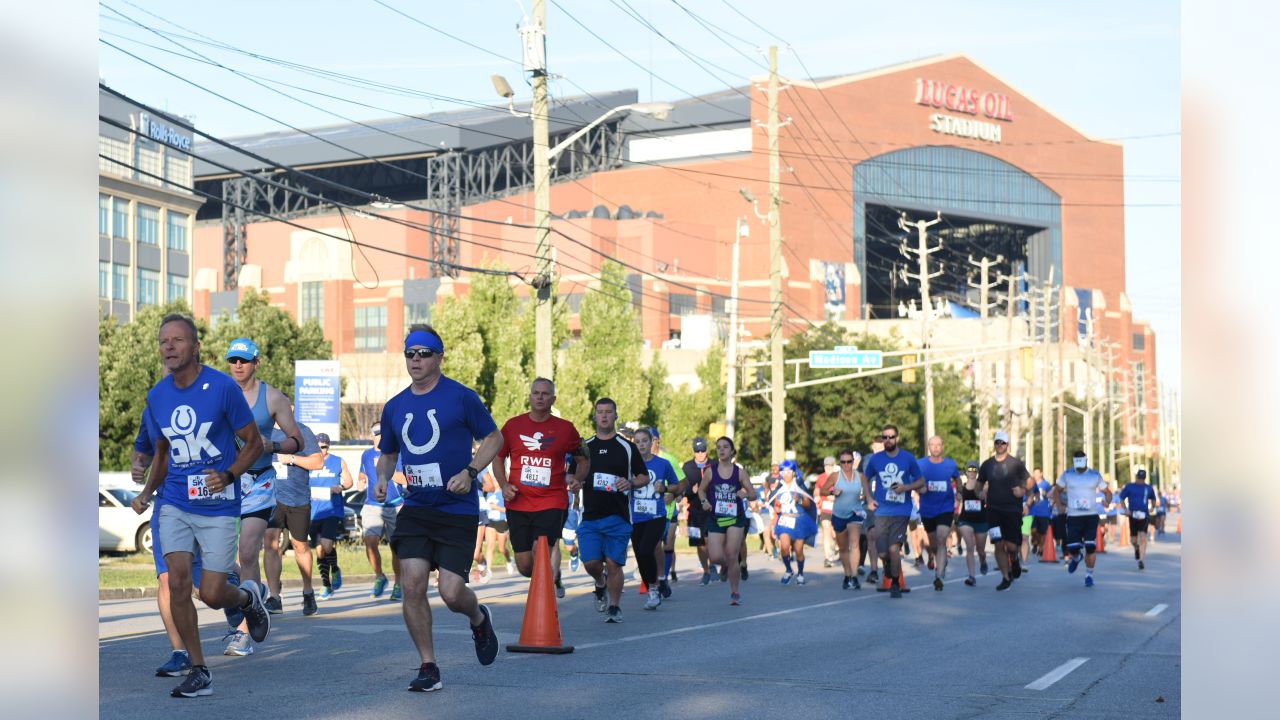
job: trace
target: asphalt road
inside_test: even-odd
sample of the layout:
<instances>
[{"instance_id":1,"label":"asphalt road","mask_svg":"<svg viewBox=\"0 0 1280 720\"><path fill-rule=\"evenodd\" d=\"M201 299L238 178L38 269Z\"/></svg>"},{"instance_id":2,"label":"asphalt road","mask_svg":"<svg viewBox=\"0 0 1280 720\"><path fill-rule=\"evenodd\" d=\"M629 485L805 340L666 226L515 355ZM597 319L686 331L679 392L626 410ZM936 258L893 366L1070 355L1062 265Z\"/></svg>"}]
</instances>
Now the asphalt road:
<instances>
[{"instance_id":1,"label":"asphalt road","mask_svg":"<svg viewBox=\"0 0 1280 720\"><path fill-rule=\"evenodd\" d=\"M436 648L444 689L428 695L404 691L418 664L397 605L368 597L369 585L345 586L311 618L301 616L299 591L285 592L286 614L273 616L271 636L248 658L222 656L222 613L201 609L201 635L214 679L213 696L177 700L167 695L180 679L152 676L170 652L152 599L100 602L99 709L101 718L171 718L176 713L207 715L252 712L287 718L385 718L416 717L549 718L664 717L682 720L725 717L820 718L854 716L953 718L1171 718L1180 716L1181 545L1173 533L1151 547L1146 570L1139 572L1127 546L1099 556L1096 588L1083 588L1084 569L1071 576L1060 566L1035 563L1009 592L995 593L996 569L969 589L954 560L945 591L932 590L932 573L906 573L911 592L899 601L871 590L841 591L841 573L810 560L806 587L780 586L781 564L754 553L741 607L730 607L727 585L697 586L692 556L680 557L681 581L660 609L647 613L631 580L623 597L624 624L612 625L593 609L586 574L567 576L568 596L559 603L562 632L576 652L559 656L501 654L491 667L478 665L465 620L448 612L434 595ZM526 584L499 571L477 592L490 604L502 645L518 639Z\"/></svg>"}]
</instances>

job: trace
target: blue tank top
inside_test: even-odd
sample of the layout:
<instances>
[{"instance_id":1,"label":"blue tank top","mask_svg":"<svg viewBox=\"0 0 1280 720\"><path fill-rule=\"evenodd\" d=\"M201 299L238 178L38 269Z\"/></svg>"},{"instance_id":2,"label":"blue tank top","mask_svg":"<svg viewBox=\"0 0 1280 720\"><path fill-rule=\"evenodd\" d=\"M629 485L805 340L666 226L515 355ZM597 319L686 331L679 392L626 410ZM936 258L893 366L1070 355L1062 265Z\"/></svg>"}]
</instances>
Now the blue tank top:
<instances>
[{"instance_id":1,"label":"blue tank top","mask_svg":"<svg viewBox=\"0 0 1280 720\"><path fill-rule=\"evenodd\" d=\"M251 408L255 423L262 437L270 438L275 423L271 416L267 401L267 386L265 382L259 381L259 390L257 399ZM250 469L251 472L260 472L271 465L273 456L269 444L263 454L255 460Z\"/></svg>"},{"instance_id":2,"label":"blue tank top","mask_svg":"<svg viewBox=\"0 0 1280 720\"><path fill-rule=\"evenodd\" d=\"M335 493L331 492L332 486L341 482L342 459L331 453L326 459L323 467L310 473L309 481L311 496L311 519L316 520L331 517L344 518L345 501L341 492Z\"/></svg>"},{"instance_id":3,"label":"blue tank top","mask_svg":"<svg viewBox=\"0 0 1280 720\"><path fill-rule=\"evenodd\" d=\"M744 516L742 499L737 496L737 492L741 487L739 475L740 469L735 463L730 478L722 478L719 474L719 467L716 463L710 465L711 475L711 481L706 494L708 500L712 506L712 512L716 518L738 518Z\"/></svg>"}]
</instances>

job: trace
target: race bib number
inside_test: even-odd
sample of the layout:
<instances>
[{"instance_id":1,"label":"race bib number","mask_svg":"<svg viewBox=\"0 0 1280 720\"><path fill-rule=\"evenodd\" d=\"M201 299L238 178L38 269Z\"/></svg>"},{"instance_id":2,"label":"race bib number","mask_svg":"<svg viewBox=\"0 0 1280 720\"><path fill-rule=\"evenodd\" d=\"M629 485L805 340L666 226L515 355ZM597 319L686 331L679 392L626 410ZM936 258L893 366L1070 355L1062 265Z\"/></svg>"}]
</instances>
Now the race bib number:
<instances>
[{"instance_id":1,"label":"race bib number","mask_svg":"<svg viewBox=\"0 0 1280 720\"><path fill-rule=\"evenodd\" d=\"M1143 511L1132 511L1132 518L1137 520L1141 520L1146 519L1147 513Z\"/></svg>"},{"instance_id":2,"label":"race bib number","mask_svg":"<svg viewBox=\"0 0 1280 720\"><path fill-rule=\"evenodd\" d=\"M615 492L615 487L618 477L614 475L606 473L595 473L593 476L593 488L598 491L611 492Z\"/></svg>"},{"instance_id":3,"label":"race bib number","mask_svg":"<svg viewBox=\"0 0 1280 720\"><path fill-rule=\"evenodd\" d=\"M657 505L657 500L653 498L648 499L638 499L634 501L634 512L649 515L657 515L658 510Z\"/></svg>"},{"instance_id":4,"label":"race bib number","mask_svg":"<svg viewBox=\"0 0 1280 720\"><path fill-rule=\"evenodd\" d=\"M778 521L778 527L794 529L796 526L796 517L792 516L781 516Z\"/></svg>"},{"instance_id":5,"label":"race bib number","mask_svg":"<svg viewBox=\"0 0 1280 720\"><path fill-rule=\"evenodd\" d=\"M408 487L425 488L443 488L444 484L439 464L435 463L414 465L404 465L403 470Z\"/></svg>"},{"instance_id":6,"label":"race bib number","mask_svg":"<svg viewBox=\"0 0 1280 720\"><path fill-rule=\"evenodd\" d=\"M823 498L821 506L822 511L827 512L831 512L833 508L834 504L834 498L831 496L827 496Z\"/></svg>"},{"instance_id":7,"label":"race bib number","mask_svg":"<svg viewBox=\"0 0 1280 720\"><path fill-rule=\"evenodd\" d=\"M900 503L905 501L905 497L903 493L898 492L894 490L886 489L885 496L886 502Z\"/></svg>"},{"instance_id":8,"label":"race bib number","mask_svg":"<svg viewBox=\"0 0 1280 720\"><path fill-rule=\"evenodd\" d=\"M687 528L687 534L689 539L702 539L702 532L700 528L691 526Z\"/></svg>"},{"instance_id":9,"label":"race bib number","mask_svg":"<svg viewBox=\"0 0 1280 720\"><path fill-rule=\"evenodd\" d=\"M521 484L528 486L543 487L549 487L551 479L551 469L546 467L539 467L523 465L521 475Z\"/></svg>"},{"instance_id":10,"label":"race bib number","mask_svg":"<svg viewBox=\"0 0 1280 720\"><path fill-rule=\"evenodd\" d=\"M248 494L252 489L254 482L253 476L248 473L240 475L240 484L242 496Z\"/></svg>"},{"instance_id":11,"label":"race bib number","mask_svg":"<svg viewBox=\"0 0 1280 720\"><path fill-rule=\"evenodd\" d=\"M1076 499L1072 501L1072 508L1078 510L1091 510L1093 507L1093 501L1086 499Z\"/></svg>"},{"instance_id":12,"label":"race bib number","mask_svg":"<svg viewBox=\"0 0 1280 720\"><path fill-rule=\"evenodd\" d=\"M1002 536L1001 531L999 526L991 526L989 529L989 538L994 541L995 540L1000 540Z\"/></svg>"},{"instance_id":13,"label":"race bib number","mask_svg":"<svg viewBox=\"0 0 1280 720\"><path fill-rule=\"evenodd\" d=\"M969 512L978 512L982 510L981 500L964 500L963 507L964 511Z\"/></svg>"},{"instance_id":14,"label":"race bib number","mask_svg":"<svg viewBox=\"0 0 1280 720\"><path fill-rule=\"evenodd\" d=\"M311 499L314 501L321 501L321 502L330 500L333 494L329 487L311 487L310 490Z\"/></svg>"},{"instance_id":15,"label":"race bib number","mask_svg":"<svg viewBox=\"0 0 1280 720\"><path fill-rule=\"evenodd\" d=\"M736 517L738 514L738 503L734 501L716 500L714 507L714 511L716 515L728 517Z\"/></svg>"},{"instance_id":16,"label":"race bib number","mask_svg":"<svg viewBox=\"0 0 1280 720\"><path fill-rule=\"evenodd\" d=\"M188 497L190 501L234 500L233 486L229 485L218 492L211 492L206 484L206 477L203 473L198 475L188 475Z\"/></svg>"},{"instance_id":17,"label":"race bib number","mask_svg":"<svg viewBox=\"0 0 1280 720\"><path fill-rule=\"evenodd\" d=\"M927 484L927 488L929 492L946 492L948 488L948 483L945 481L929 481Z\"/></svg>"}]
</instances>

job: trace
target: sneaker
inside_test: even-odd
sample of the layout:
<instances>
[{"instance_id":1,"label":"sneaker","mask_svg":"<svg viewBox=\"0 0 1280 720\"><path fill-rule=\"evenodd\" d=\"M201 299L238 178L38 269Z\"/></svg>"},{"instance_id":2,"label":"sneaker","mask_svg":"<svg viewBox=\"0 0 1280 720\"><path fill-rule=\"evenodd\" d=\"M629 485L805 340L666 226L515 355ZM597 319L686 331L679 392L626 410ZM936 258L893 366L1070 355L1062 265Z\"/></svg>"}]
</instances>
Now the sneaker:
<instances>
[{"instance_id":1,"label":"sneaker","mask_svg":"<svg viewBox=\"0 0 1280 720\"><path fill-rule=\"evenodd\" d=\"M1144 561L1140 560L1138 562L1138 568L1141 570L1145 569L1145 565Z\"/></svg>"},{"instance_id":2,"label":"sneaker","mask_svg":"<svg viewBox=\"0 0 1280 720\"><path fill-rule=\"evenodd\" d=\"M229 628L238 628L243 621L244 617L242 612L239 607L234 604L232 606L223 609L226 620ZM228 573L226 582L237 587L241 587L241 578L237 569L233 569Z\"/></svg>"},{"instance_id":3,"label":"sneaker","mask_svg":"<svg viewBox=\"0 0 1280 720\"><path fill-rule=\"evenodd\" d=\"M332 587L335 592L342 587L343 581L341 570L335 567L332 572Z\"/></svg>"},{"instance_id":4,"label":"sneaker","mask_svg":"<svg viewBox=\"0 0 1280 720\"><path fill-rule=\"evenodd\" d=\"M1013 558L1011 565L1010 574L1013 579L1017 579L1021 577L1022 569L1019 559Z\"/></svg>"},{"instance_id":5,"label":"sneaker","mask_svg":"<svg viewBox=\"0 0 1280 720\"><path fill-rule=\"evenodd\" d=\"M855 590L861 590L861 584L858 577L854 576L851 579L852 588Z\"/></svg>"},{"instance_id":6,"label":"sneaker","mask_svg":"<svg viewBox=\"0 0 1280 720\"><path fill-rule=\"evenodd\" d=\"M255 642L261 643L268 635L270 628L270 616L263 604L261 598L261 591L257 583L251 580L245 580L242 586L250 595L250 607L242 608L248 625L249 634Z\"/></svg>"},{"instance_id":7,"label":"sneaker","mask_svg":"<svg viewBox=\"0 0 1280 720\"><path fill-rule=\"evenodd\" d=\"M879 581L879 577L878 572L873 570L867 575L866 580L869 583L874 584Z\"/></svg>"},{"instance_id":8,"label":"sneaker","mask_svg":"<svg viewBox=\"0 0 1280 720\"><path fill-rule=\"evenodd\" d=\"M616 606L609 606L606 615L605 623L620 623L623 621L620 607Z\"/></svg>"},{"instance_id":9,"label":"sneaker","mask_svg":"<svg viewBox=\"0 0 1280 720\"><path fill-rule=\"evenodd\" d=\"M748 569L746 565L742 565L740 568L740 579L743 581L749 581L749 573Z\"/></svg>"},{"instance_id":10,"label":"sneaker","mask_svg":"<svg viewBox=\"0 0 1280 720\"><path fill-rule=\"evenodd\" d=\"M1068 565L1068 572L1073 574L1077 570L1080 563L1080 557L1077 555L1072 555Z\"/></svg>"},{"instance_id":11,"label":"sneaker","mask_svg":"<svg viewBox=\"0 0 1280 720\"><path fill-rule=\"evenodd\" d=\"M554 581L555 593L558 599L564 599L566 591L559 574L557 574Z\"/></svg>"},{"instance_id":12,"label":"sneaker","mask_svg":"<svg viewBox=\"0 0 1280 720\"><path fill-rule=\"evenodd\" d=\"M644 606L644 610L656 610L661 603L661 599L659 591L655 588L648 591L648 598Z\"/></svg>"},{"instance_id":13,"label":"sneaker","mask_svg":"<svg viewBox=\"0 0 1280 720\"><path fill-rule=\"evenodd\" d=\"M889 590L891 598L896 599L901 599L902 595L902 590L895 584L891 584Z\"/></svg>"},{"instance_id":14,"label":"sneaker","mask_svg":"<svg viewBox=\"0 0 1280 720\"><path fill-rule=\"evenodd\" d=\"M394 583L389 599L390 601L395 602L401 601L403 596L401 585L398 583Z\"/></svg>"},{"instance_id":15,"label":"sneaker","mask_svg":"<svg viewBox=\"0 0 1280 720\"><path fill-rule=\"evenodd\" d=\"M710 574L708 571L704 571L700 580L699 585L702 586L707 586L710 581Z\"/></svg>"},{"instance_id":16,"label":"sneaker","mask_svg":"<svg viewBox=\"0 0 1280 720\"><path fill-rule=\"evenodd\" d=\"M607 607L606 588L598 586L593 589L595 609L599 612L605 612Z\"/></svg>"},{"instance_id":17,"label":"sneaker","mask_svg":"<svg viewBox=\"0 0 1280 720\"><path fill-rule=\"evenodd\" d=\"M513 575L516 571L516 567L513 561L508 561L506 564L506 570L508 575Z\"/></svg>"},{"instance_id":18,"label":"sneaker","mask_svg":"<svg viewBox=\"0 0 1280 720\"><path fill-rule=\"evenodd\" d=\"M1135 560L1139 560L1140 559L1139 554L1139 548L1135 546L1134 550L1134 554Z\"/></svg>"},{"instance_id":19,"label":"sneaker","mask_svg":"<svg viewBox=\"0 0 1280 720\"><path fill-rule=\"evenodd\" d=\"M932 556L928 560L927 565L927 569L933 572L936 568L936 564L934 559Z\"/></svg>"},{"instance_id":20,"label":"sneaker","mask_svg":"<svg viewBox=\"0 0 1280 720\"><path fill-rule=\"evenodd\" d=\"M1094 580L1092 575L1086 575L1085 582L1085 587L1090 588L1094 587Z\"/></svg>"},{"instance_id":21,"label":"sneaker","mask_svg":"<svg viewBox=\"0 0 1280 720\"><path fill-rule=\"evenodd\" d=\"M740 593L731 593L730 606L739 606L741 602Z\"/></svg>"},{"instance_id":22,"label":"sneaker","mask_svg":"<svg viewBox=\"0 0 1280 720\"><path fill-rule=\"evenodd\" d=\"M670 599L672 592L669 582L666 580L660 580L659 585L659 593L663 599Z\"/></svg>"},{"instance_id":23,"label":"sneaker","mask_svg":"<svg viewBox=\"0 0 1280 720\"><path fill-rule=\"evenodd\" d=\"M303 615L308 616L315 615L318 611L318 607L316 601L315 594L313 593L305 593L303 596Z\"/></svg>"},{"instance_id":24,"label":"sneaker","mask_svg":"<svg viewBox=\"0 0 1280 720\"><path fill-rule=\"evenodd\" d=\"M430 692L438 690L442 688L439 669L435 663L423 663L420 668L418 674L410 683L408 687L408 691L421 692Z\"/></svg>"},{"instance_id":25,"label":"sneaker","mask_svg":"<svg viewBox=\"0 0 1280 720\"><path fill-rule=\"evenodd\" d=\"M484 567L480 574L479 581L480 585L486 584L492 579L492 572L488 567ZM438 589L439 583L438 575L432 585Z\"/></svg>"},{"instance_id":26,"label":"sneaker","mask_svg":"<svg viewBox=\"0 0 1280 720\"><path fill-rule=\"evenodd\" d=\"M252 654L254 648L248 634L242 631L235 630L229 632L224 636L224 640L228 640L227 644L224 650L224 655L231 656L246 656Z\"/></svg>"},{"instance_id":27,"label":"sneaker","mask_svg":"<svg viewBox=\"0 0 1280 720\"><path fill-rule=\"evenodd\" d=\"M842 582L842 590L849 590L851 586L850 577L845 575Z\"/></svg>"},{"instance_id":28,"label":"sneaker","mask_svg":"<svg viewBox=\"0 0 1280 720\"><path fill-rule=\"evenodd\" d=\"M673 566L670 572L670 584L678 584L678 577L676 569Z\"/></svg>"},{"instance_id":29,"label":"sneaker","mask_svg":"<svg viewBox=\"0 0 1280 720\"><path fill-rule=\"evenodd\" d=\"M944 587L944 581L939 577L935 577L933 584L935 591L942 591Z\"/></svg>"},{"instance_id":30,"label":"sneaker","mask_svg":"<svg viewBox=\"0 0 1280 720\"><path fill-rule=\"evenodd\" d=\"M579 569L580 563L580 559L578 553L570 553L570 569L575 572Z\"/></svg>"},{"instance_id":31,"label":"sneaker","mask_svg":"<svg viewBox=\"0 0 1280 720\"><path fill-rule=\"evenodd\" d=\"M325 586L319 595L319 599L329 600L333 595L333 590L330 586Z\"/></svg>"},{"instance_id":32,"label":"sneaker","mask_svg":"<svg viewBox=\"0 0 1280 720\"><path fill-rule=\"evenodd\" d=\"M782 585L789 585L793 577L793 573L787 572L782 577L780 581Z\"/></svg>"},{"instance_id":33,"label":"sneaker","mask_svg":"<svg viewBox=\"0 0 1280 720\"><path fill-rule=\"evenodd\" d=\"M834 566L832 561L828 559L824 559L823 564L824 569L828 569Z\"/></svg>"},{"instance_id":34,"label":"sneaker","mask_svg":"<svg viewBox=\"0 0 1280 720\"><path fill-rule=\"evenodd\" d=\"M1006 590L1011 587L1012 583L1009 579L1002 579L1001 583L996 586L996 591L1002 591Z\"/></svg>"},{"instance_id":35,"label":"sneaker","mask_svg":"<svg viewBox=\"0 0 1280 720\"><path fill-rule=\"evenodd\" d=\"M968 576L964 581L965 585L972 587L976 585L976 579L972 576Z\"/></svg>"},{"instance_id":36,"label":"sneaker","mask_svg":"<svg viewBox=\"0 0 1280 720\"><path fill-rule=\"evenodd\" d=\"M376 578L372 588L371 597L378 598L383 594L388 583L388 579L383 575L381 575Z\"/></svg>"},{"instance_id":37,"label":"sneaker","mask_svg":"<svg viewBox=\"0 0 1280 720\"><path fill-rule=\"evenodd\" d=\"M211 680L211 673L206 666L193 666L183 681L171 691L171 697L192 697L212 695Z\"/></svg>"},{"instance_id":38,"label":"sneaker","mask_svg":"<svg viewBox=\"0 0 1280 720\"><path fill-rule=\"evenodd\" d=\"M491 611L487 605L481 604L479 608L485 618L480 625L471 627L477 657L482 666L487 666L493 663L498 653L499 643L492 622Z\"/></svg>"},{"instance_id":39,"label":"sneaker","mask_svg":"<svg viewBox=\"0 0 1280 720\"><path fill-rule=\"evenodd\" d=\"M282 602L280 598L276 596L271 596L264 601L264 606L270 614L276 615L284 613Z\"/></svg>"},{"instance_id":40,"label":"sneaker","mask_svg":"<svg viewBox=\"0 0 1280 720\"><path fill-rule=\"evenodd\" d=\"M189 655L186 651L173 651L169 661L155 670L156 677L177 677L186 674L192 667Z\"/></svg>"},{"instance_id":41,"label":"sneaker","mask_svg":"<svg viewBox=\"0 0 1280 720\"><path fill-rule=\"evenodd\" d=\"M806 581L805 576L801 573L796 574L796 585L805 585Z\"/></svg>"},{"instance_id":42,"label":"sneaker","mask_svg":"<svg viewBox=\"0 0 1280 720\"><path fill-rule=\"evenodd\" d=\"M988 574L988 564L984 558L980 563L980 574L984 575Z\"/></svg>"},{"instance_id":43,"label":"sneaker","mask_svg":"<svg viewBox=\"0 0 1280 720\"><path fill-rule=\"evenodd\" d=\"M866 576L866 568L860 565L857 569L857 576Z\"/></svg>"}]
</instances>

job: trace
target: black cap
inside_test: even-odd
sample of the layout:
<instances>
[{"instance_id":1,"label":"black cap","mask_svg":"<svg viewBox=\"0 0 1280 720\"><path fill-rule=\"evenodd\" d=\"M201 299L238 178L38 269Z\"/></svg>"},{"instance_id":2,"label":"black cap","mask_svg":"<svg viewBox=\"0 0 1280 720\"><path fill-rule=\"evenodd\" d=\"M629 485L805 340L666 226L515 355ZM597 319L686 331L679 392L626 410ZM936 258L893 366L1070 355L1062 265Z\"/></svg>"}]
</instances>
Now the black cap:
<instances>
[{"instance_id":1,"label":"black cap","mask_svg":"<svg viewBox=\"0 0 1280 720\"><path fill-rule=\"evenodd\" d=\"M971 468L974 469L978 469L978 462L971 460L966 465L966 470Z\"/></svg>"},{"instance_id":2,"label":"black cap","mask_svg":"<svg viewBox=\"0 0 1280 720\"><path fill-rule=\"evenodd\" d=\"M693 452L702 452L707 451L708 447L706 439L701 437L696 437L692 443Z\"/></svg>"},{"instance_id":3,"label":"black cap","mask_svg":"<svg viewBox=\"0 0 1280 720\"><path fill-rule=\"evenodd\" d=\"M323 446L330 445L330 436L326 433L319 433L315 436L318 445Z\"/></svg>"},{"instance_id":4,"label":"black cap","mask_svg":"<svg viewBox=\"0 0 1280 720\"><path fill-rule=\"evenodd\" d=\"M1139 469L1137 472L1137 478L1141 479L1145 479L1147 476L1147 472L1143 469Z\"/></svg>"}]
</instances>

